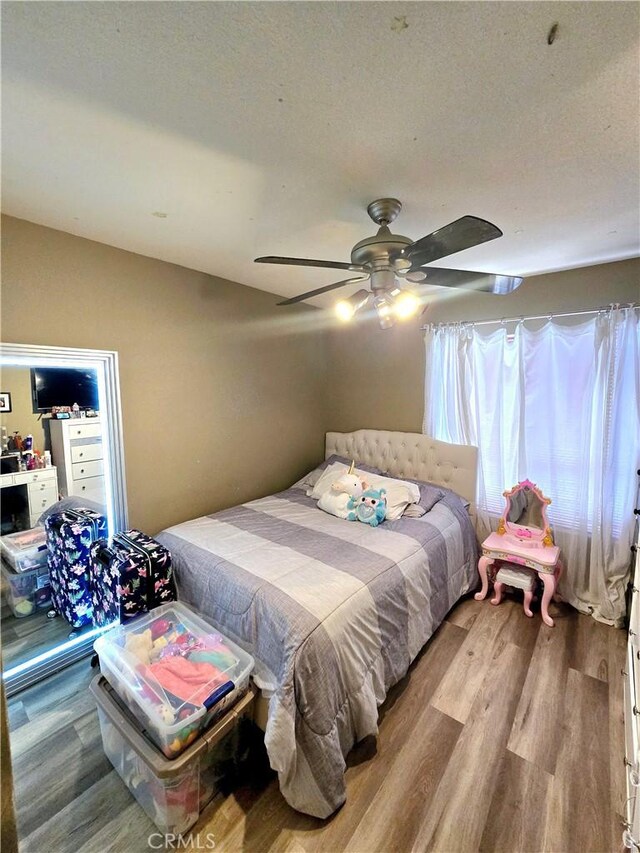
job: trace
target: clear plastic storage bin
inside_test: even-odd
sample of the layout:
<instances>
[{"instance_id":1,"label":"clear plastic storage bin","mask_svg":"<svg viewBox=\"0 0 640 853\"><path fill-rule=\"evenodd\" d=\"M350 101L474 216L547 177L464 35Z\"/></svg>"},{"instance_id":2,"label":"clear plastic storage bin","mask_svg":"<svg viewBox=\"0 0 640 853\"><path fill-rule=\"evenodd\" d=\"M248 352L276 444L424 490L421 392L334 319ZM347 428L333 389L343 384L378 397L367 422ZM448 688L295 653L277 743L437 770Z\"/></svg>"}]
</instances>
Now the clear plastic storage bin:
<instances>
[{"instance_id":1,"label":"clear plastic storage bin","mask_svg":"<svg viewBox=\"0 0 640 853\"><path fill-rule=\"evenodd\" d=\"M126 625L115 628L96 640L94 648L99 657L101 671L167 758L174 758L195 740L198 733L221 717L249 688L249 678L254 665L253 658L218 632L206 621L183 603L177 602L162 606Z\"/></svg>"},{"instance_id":2,"label":"clear plastic storage bin","mask_svg":"<svg viewBox=\"0 0 640 853\"><path fill-rule=\"evenodd\" d=\"M21 618L31 615L38 608L49 608L51 604L51 590L47 565L37 567L30 570L17 573L3 561L1 567L3 578L7 585L6 594L7 600L14 617Z\"/></svg>"},{"instance_id":3,"label":"clear plastic storage bin","mask_svg":"<svg viewBox=\"0 0 640 853\"><path fill-rule=\"evenodd\" d=\"M0 550L5 561L17 572L23 572L47 565L47 556L46 533L44 527L37 527L31 529L10 534L0 537Z\"/></svg>"},{"instance_id":4,"label":"clear plastic storage bin","mask_svg":"<svg viewBox=\"0 0 640 853\"><path fill-rule=\"evenodd\" d=\"M90 688L96 700L104 750L109 760L143 809L161 831L178 835L187 831L197 820L201 811L217 792L223 779L235 768L240 747L240 722L243 717L252 718L254 693L248 693L213 727L202 734L179 758L168 760L138 729L137 722L122 704L107 681L99 676L93 680Z\"/></svg>"}]
</instances>

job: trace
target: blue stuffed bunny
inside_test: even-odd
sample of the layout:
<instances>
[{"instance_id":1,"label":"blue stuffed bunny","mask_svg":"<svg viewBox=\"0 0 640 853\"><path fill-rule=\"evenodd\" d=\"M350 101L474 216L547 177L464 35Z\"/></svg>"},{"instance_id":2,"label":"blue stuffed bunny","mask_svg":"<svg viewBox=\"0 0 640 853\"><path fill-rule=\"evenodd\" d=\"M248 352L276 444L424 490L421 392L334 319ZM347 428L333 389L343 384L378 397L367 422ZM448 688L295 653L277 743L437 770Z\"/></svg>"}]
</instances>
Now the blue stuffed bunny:
<instances>
[{"instance_id":1,"label":"blue stuffed bunny","mask_svg":"<svg viewBox=\"0 0 640 853\"><path fill-rule=\"evenodd\" d=\"M379 525L386 518L386 490L367 489L358 497L351 497L347 505L349 512L347 516L347 520L354 521L359 521L370 525L374 527Z\"/></svg>"}]
</instances>

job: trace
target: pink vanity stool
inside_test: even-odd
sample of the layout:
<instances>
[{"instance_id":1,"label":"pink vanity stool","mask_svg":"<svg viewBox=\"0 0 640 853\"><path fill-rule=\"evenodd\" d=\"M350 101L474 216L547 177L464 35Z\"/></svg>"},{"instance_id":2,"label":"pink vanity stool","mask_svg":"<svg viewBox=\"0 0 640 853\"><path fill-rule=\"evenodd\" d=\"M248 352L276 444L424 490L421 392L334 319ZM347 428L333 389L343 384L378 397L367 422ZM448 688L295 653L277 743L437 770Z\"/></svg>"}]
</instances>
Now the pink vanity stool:
<instances>
[{"instance_id":1,"label":"pink vanity stool","mask_svg":"<svg viewBox=\"0 0 640 853\"><path fill-rule=\"evenodd\" d=\"M531 481L525 480L504 493L506 501L504 516L500 520L497 532L490 534L482 544L482 555L479 560L478 567L483 587L475 596L475 600L484 600L487 594L489 581L488 570L499 560L537 573L544 586L544 591L541 606L541 616L546 625L553 627L554 623L548 612L548 605L555 593L562 570L559 547L555 546L546 515L546 506L551 503ZM530 607L533 591L525 591L524 611L529 618L533 615ZM492 605L501 602L503 583L497 581Z\"/></svg>"}]
</instances>

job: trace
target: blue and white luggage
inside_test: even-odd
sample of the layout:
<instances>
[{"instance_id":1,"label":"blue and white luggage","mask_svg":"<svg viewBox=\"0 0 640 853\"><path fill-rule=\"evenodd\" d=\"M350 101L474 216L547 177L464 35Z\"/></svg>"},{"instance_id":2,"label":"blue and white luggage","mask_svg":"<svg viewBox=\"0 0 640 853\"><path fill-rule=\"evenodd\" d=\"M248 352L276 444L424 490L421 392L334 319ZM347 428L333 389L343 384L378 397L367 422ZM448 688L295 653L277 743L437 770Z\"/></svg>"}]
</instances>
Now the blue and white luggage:
<instances>
[{"instance_id":1,"label":"blue and white luggage","mask_svg":"<svg viewBox=\"0 0 640 853\"><path fill-rule=\"evenodd\" d=\"M91 547L91 587L94 623L98 628L118 621L123 623L141 613L149 611L160 605L177 599L170 552L162 545L140 531L132 529L114 535L110 543L103 539L95 541Z\"/></svg>"},{"instance_id":2,"label":"blue and white luggage","mask_svg":"<svg viewBox=\"0 0 640 853\"><path fill-rule=\"evenodd\" d=\"M77 510L68 510L50 515L45 521L51 590L54 608L61 615L76 629L92 623L93 619L90 580L90 549L93 542L107 535L107 522L105 517L99 513L89 509L82 508Z\"/></svg>"}]
</instances>

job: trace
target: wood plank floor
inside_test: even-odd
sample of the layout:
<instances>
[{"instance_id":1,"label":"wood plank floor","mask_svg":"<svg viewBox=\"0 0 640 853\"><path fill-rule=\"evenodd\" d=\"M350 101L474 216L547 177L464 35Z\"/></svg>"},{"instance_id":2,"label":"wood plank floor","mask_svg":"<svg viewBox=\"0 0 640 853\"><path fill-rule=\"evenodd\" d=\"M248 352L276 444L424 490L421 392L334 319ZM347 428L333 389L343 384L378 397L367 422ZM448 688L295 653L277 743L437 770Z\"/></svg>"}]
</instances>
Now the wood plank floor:
<instances>
[{"instance_id":1,"label":"wood plank floor","mask_svg":"<svg viewBox=\"0 0 640 853\"><path fill-rule=\"evenodd\" d=\"M14 615L6 599L4 587L0 593L0 637L2 645L3 664L6 669L26 661L49 649L67 641L71 628L63 618L59 617L52 619L47 618L48 608L36 609L31 615L19 618Z\"/></svg>"},{"instance_id":2,"label":"wood plank floor","mask_svg":"<svg viewBox=\"0 0 640 853\"><path fill-rule=\"evenodd\" d=\"M207 807L191 833L191 850L214 839L216 851L260 853L383 853L488 851L574 853L621 851L624 786L621 670L624 664L625 633L599 624L563 605L555 605L556 628L546 628L538 617L527 620L519 603L508 599L496 608L469 598L456 606L400 684L393 688L381 712L380 735L357 746L347 760L347 804L325 822L295 812L283 801L274 775L243 779L229 796L219 796ZM156 831L103 755L97 716L87 686L94 673L84 661L9 700L9 714L21 853L136 853L150 850L148 837Z\"/></svg>"}]
</instances>

